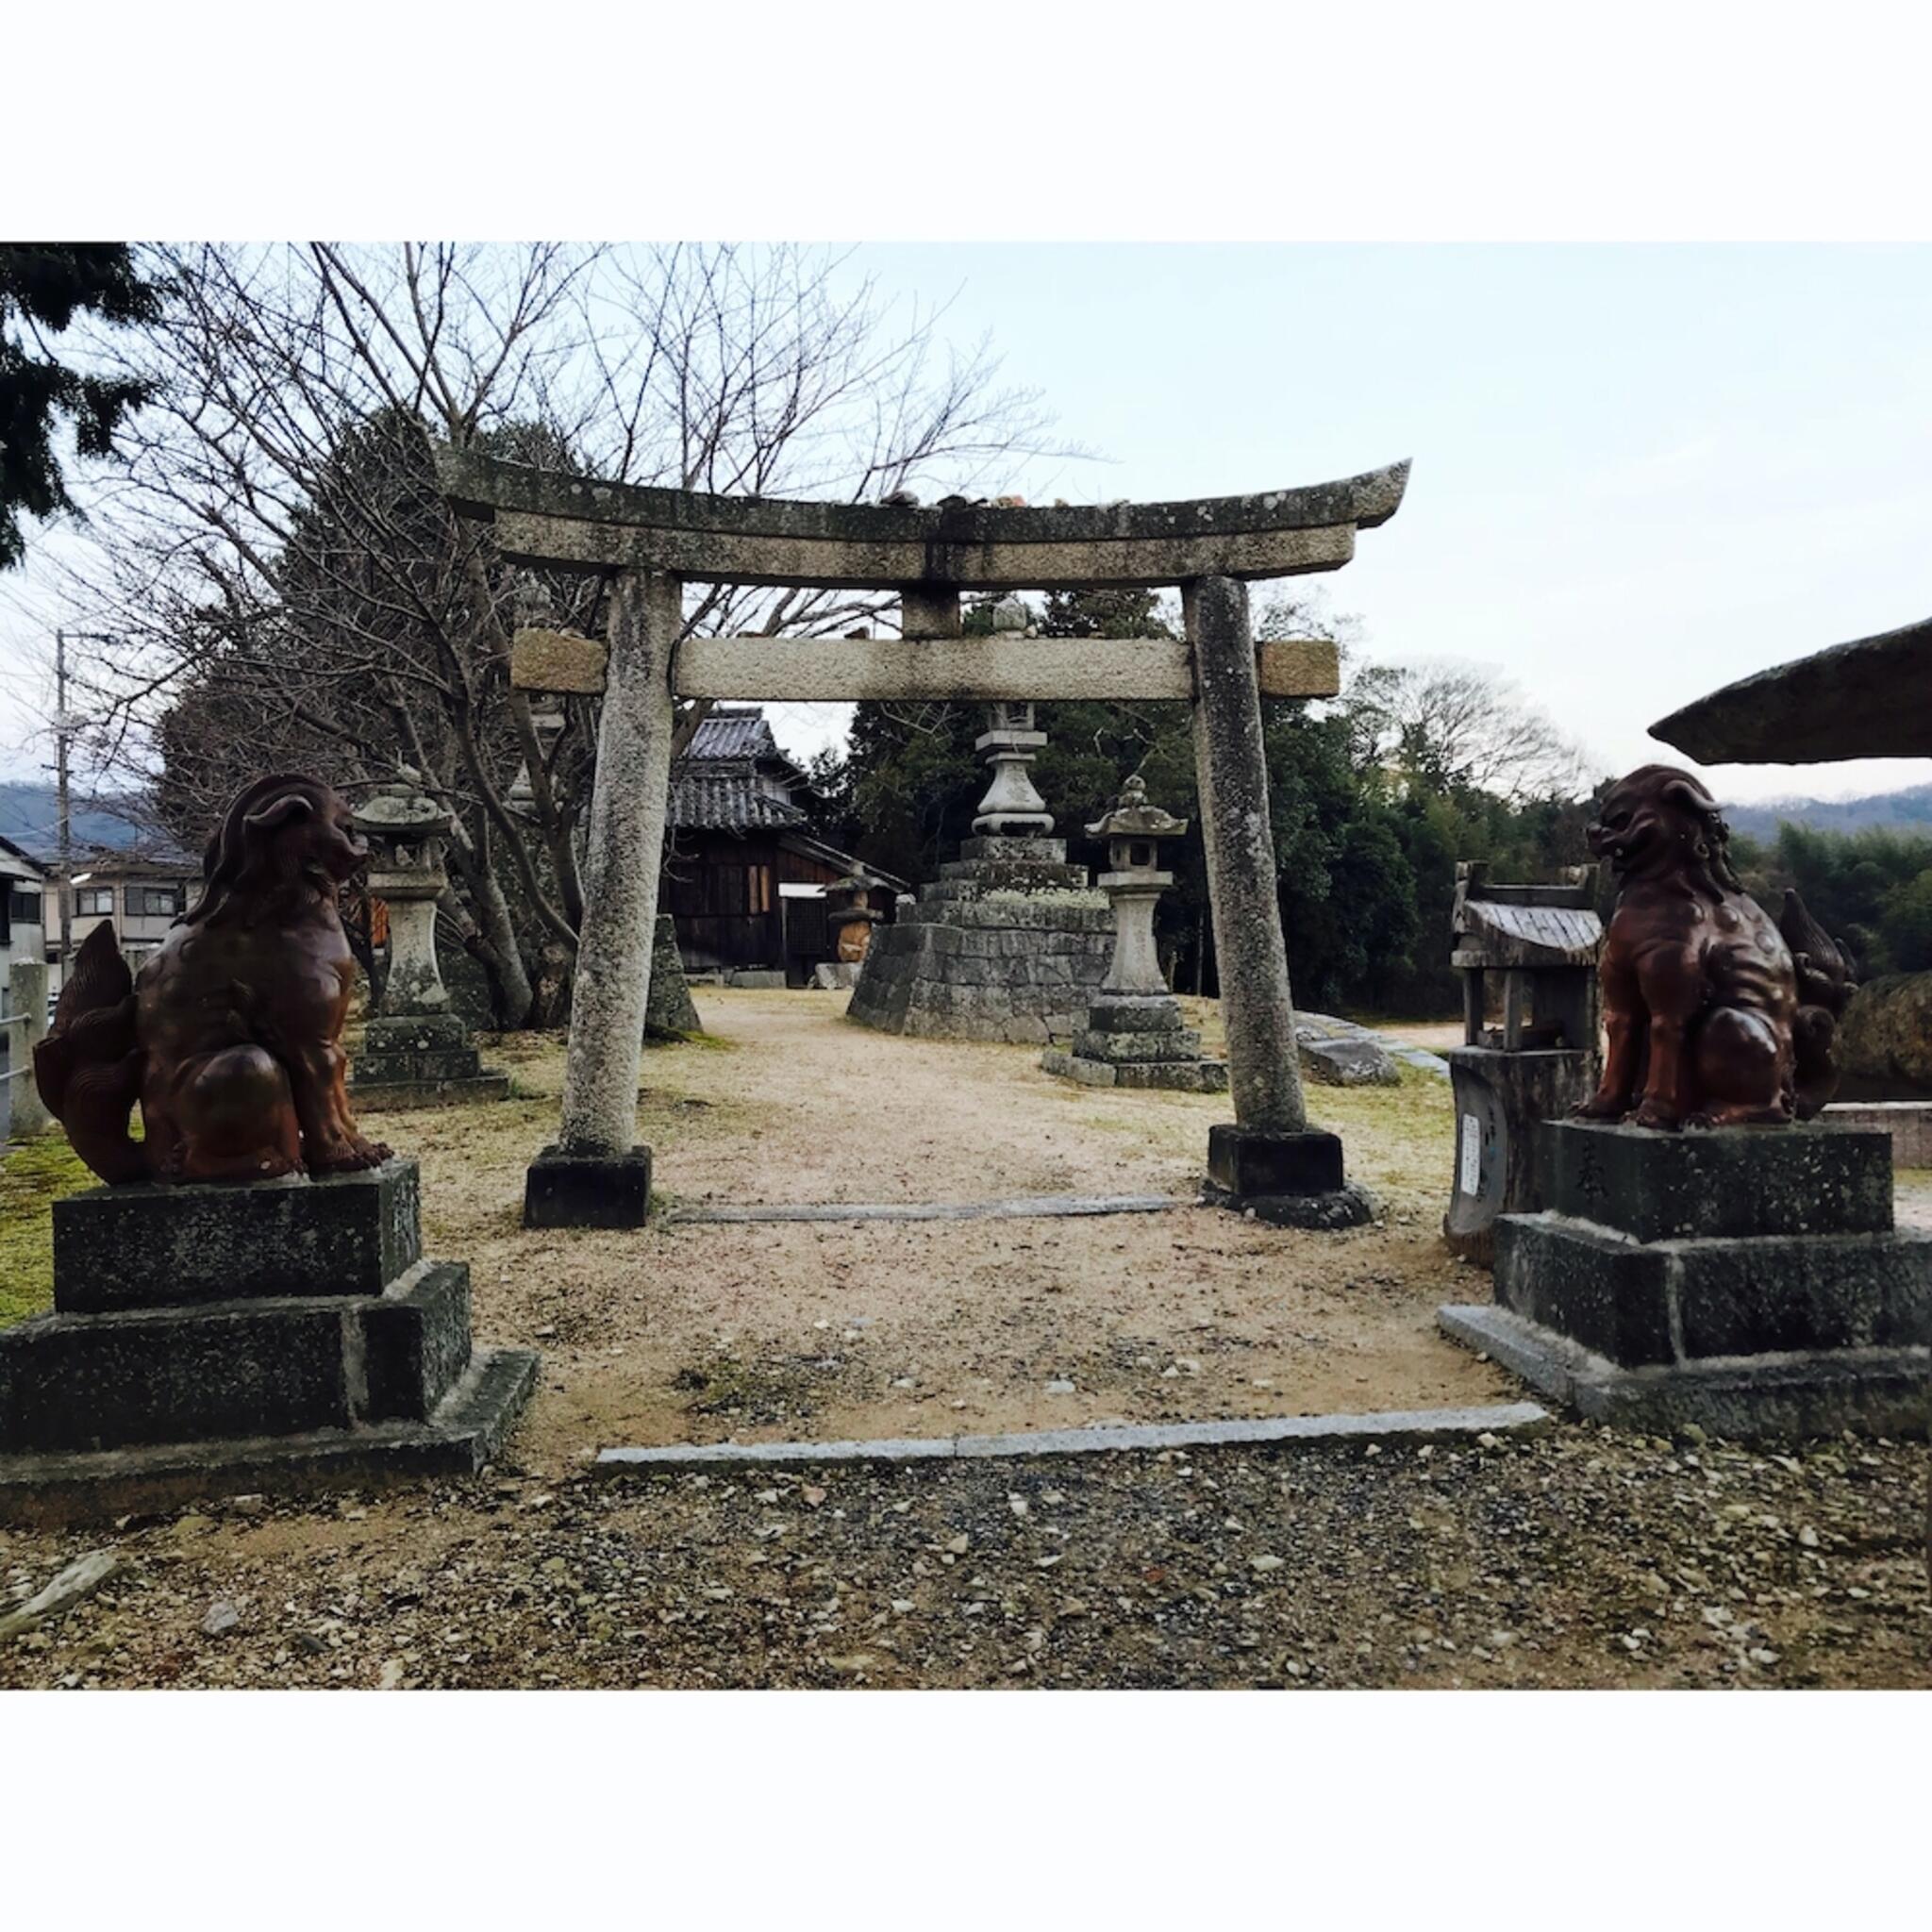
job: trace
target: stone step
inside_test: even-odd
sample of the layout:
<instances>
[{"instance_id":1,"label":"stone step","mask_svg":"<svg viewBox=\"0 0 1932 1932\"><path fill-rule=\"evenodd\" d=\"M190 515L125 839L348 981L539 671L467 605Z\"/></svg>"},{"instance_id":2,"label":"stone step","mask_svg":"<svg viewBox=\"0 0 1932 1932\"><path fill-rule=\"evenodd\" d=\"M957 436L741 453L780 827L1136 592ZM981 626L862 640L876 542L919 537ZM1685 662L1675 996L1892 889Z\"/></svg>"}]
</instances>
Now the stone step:
<instances>
[{"instance_id":1,"label":"stone step","mask_svg":"<svg viewBox=\"0 0 1932 1932\"><path fill-rule=\"evenodd\" d=\"M1551 1214L1502 1216L1497 1222L1494 1291L1498 1305L1624 1367L1654 1367L1694 1359L1841 1349L1932 1346L1932 1230L1696 1239L1640 1243L1607 1226Z\"/></svg>"},{"instance_id":2,"label":"stone step","mask_svg":"<svg viewBox=\"0 0 1932 1932\"><path fill-rule=\"evenodd\" d=\"M191 1307L146 1307L102 1314L54 1314L34 1318L0 1334L0 1452L49 1455L240 1437L272 1436L426 1417L458 1378L470 1357L469 1275L463 1264L424 1261L379 1296L259 1297Z\"/></svg>"},{"instance_id":3,"label":"stone step","mask_svg":"<svg viewBox=\"0 0 1932 1932\"><path fill-rule=\"evenodd\" d=\"M360 1086L402 1082L419 1083L475 1078L481 1071L478 1050L471 1047L458 1050L445 1049L400 1053L364 1053L354 1060L350 1083L351 1097Z\"/></svg>"}]
</instances>

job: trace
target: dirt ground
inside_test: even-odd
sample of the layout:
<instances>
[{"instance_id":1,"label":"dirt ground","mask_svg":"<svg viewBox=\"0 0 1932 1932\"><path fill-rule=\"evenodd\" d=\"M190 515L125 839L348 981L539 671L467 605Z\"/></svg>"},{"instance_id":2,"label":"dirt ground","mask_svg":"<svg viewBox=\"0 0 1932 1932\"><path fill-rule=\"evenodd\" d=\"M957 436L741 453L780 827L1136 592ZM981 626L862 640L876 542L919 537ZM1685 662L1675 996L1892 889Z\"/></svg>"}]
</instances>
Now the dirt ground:
<instances>
[{"instance_id":1,"label":"dirt ground","mask_svg":"<svg viewBox=\"0 0 1932 1932\"><path fill-rule=\"evenodd\" d=\"M522 1037L493 1045L488 1058L511 1069L520 1097L491 1108L383 1116L385 1138L420 1159L430 1252L472 1263L478 1337L543 1349L543 1378L521 1441L525 1455L557 1469L601 1446L697 1440L942 1434L1130 1420L1429 1407L1515 1398L1513 1384L1434 1333L1437 1303L1481 1292L1484 1281L1447 1257L1437 1237L1451 1159L1447 1084L1410 1073L1400 1090L1312 1091L1317 1117L1345 1135L1352 1170L1385 1204L1382 1223L1342 1234L1293 1234L1201 1208L1091 1218L919 1223L685 1224L661 1219L641 1233L525 1233L518 1223L525 1164L553 1131L563 1066L560 1041ZM839 994L699 989L699 1013L716 1042L654 1048L644 1056L640 1135L655 1147L655 1184L664 1206L958 1202L1041 1194L1193 1194L1223 1097L1085 1090L1042 1074L1035 1049L901 1039L848 1025Z\"/></svg>"}]
</instances>

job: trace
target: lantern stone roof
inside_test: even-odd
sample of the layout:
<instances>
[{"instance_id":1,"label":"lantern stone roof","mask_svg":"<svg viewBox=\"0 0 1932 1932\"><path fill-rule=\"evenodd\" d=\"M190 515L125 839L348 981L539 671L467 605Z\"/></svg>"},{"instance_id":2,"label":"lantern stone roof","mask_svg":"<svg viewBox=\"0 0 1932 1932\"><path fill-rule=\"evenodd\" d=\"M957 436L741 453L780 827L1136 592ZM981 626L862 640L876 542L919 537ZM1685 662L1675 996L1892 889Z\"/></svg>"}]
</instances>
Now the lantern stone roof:
<instances>
[{"instance_id":1,"label":"lantern stone roof","mask_svg":"<svg viewBox=\"0 0 1932 1932\"><path fill-rule=\"evenodd\" d=\"M1174 838L1185 834L1190 821L1176 818L1146 801L1145 784L1138 773L1128 777L1113 808L1099 821L1085 827L1088 835L1097 839L1143 838L1150 839Z\"/></svg>"}]
</instances>

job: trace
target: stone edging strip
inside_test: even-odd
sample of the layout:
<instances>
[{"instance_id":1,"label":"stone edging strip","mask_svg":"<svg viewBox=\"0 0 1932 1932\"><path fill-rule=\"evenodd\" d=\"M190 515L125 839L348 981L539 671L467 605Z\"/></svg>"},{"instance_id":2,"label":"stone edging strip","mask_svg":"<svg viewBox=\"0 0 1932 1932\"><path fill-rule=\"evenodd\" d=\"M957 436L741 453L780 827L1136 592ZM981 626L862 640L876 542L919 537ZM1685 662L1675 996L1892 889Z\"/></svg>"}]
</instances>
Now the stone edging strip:
<instances>
[{"instance_id":1,"label":"stone edging strip","mask_svg":"<svg viewBox=\"0 0 1932 1932\"><path fill-rule=\"evenodd\" d=\"M690 1444L601 1450L591 1471L603 1476L660 1470L793 1467L866 1463L883 1464L1272 1444L1429 1443L1472 1441L1484 1434L1522 1437L1542 1433L1555 1424L1543 1407L1527 1402L1482 1407L1151 1424L1114 1424L1011 1434L860 1441Z\"/></svg>"},{"instance_id":2,"label":"stone edging strip","mask_svg":"<svg viewBox=\"0 0 1932 1932\"><path fill-rule=\"evenodd\" d=\"M1196 1196L1118 1195L1015 1197L965 1203L783 1204L764 1206L672 1207L662 1217L666 1224L788 1222L840 1222L918 1221L1081 1216L1163 1211L1200 1205Z\"/></svg>"}]
</instances>

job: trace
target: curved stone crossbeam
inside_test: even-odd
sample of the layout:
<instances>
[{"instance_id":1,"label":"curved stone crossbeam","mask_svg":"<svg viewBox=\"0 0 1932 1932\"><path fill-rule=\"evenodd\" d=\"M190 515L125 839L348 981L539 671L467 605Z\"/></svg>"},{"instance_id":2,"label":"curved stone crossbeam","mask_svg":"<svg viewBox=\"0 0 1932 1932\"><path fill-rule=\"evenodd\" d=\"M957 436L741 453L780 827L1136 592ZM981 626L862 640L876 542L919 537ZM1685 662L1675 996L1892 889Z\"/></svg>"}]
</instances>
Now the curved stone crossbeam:
<instances>
[{"instance_id":1,"label":"curved stone crossbeam","mask_svg":"<svg viewBox=\"0 0 1932 1932\"><path fill-rule=\"evenodd\" d=\"M592 480L447 449L437 456L441 489L460 512L494 523L498 545L510 560L559 569L634 568L704 580L836 589L894 590L923 585L982 590L1170 585L1208 575L1257 579L1332 570L1350 561L1357 530L1385 523L1400 507L1410 465L1406 461L1343 480L1248 495L1149 504L1006 508L951 499L930 507L843 504L709 494Z\"/></svg>"},{"instance_id":2,"label":"curved stone crossbeam","mask_svg":"<svg viewBox=\"0 0 1932 1932\"><path fill-rule=\"evenodd\" d=\"M1650 727L1651 734L1702 763L1805 763L1875 757L1932 756L1932 619L1884 634L1844 643L1737 681L1681 708Z\"/></svg>"}]
</instances>

